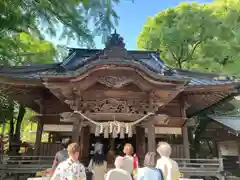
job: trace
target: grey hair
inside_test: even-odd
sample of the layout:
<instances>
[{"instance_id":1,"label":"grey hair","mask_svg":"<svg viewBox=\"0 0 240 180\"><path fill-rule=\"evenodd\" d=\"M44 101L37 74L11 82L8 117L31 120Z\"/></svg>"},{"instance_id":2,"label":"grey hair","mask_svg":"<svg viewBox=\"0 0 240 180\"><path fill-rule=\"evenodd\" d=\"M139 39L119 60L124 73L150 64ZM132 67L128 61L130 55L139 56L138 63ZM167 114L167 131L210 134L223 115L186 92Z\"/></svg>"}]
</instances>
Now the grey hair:
<instances>
[{"instance_id":1,"label":"grey hair","mask_svg":"<svg viewBox=\"0 0 240 180\"><path fill-rule=\"evenodd\" d=\"M166 142L159 142L158 145L157 152L161 155L159 156L170 157L172 150L171 146Z\"/></svg>"},{"instance_id":2,"label":"grey hair","mask_svg":"<svg viewBox=\"0 0 240 180\"><path fill-rule=\"evenodd\" d=\"M154 152L148 152L145 156L144 162L144 166L147 167L155 167L155 159L156 153Z\"/></svg>"}]
</instances>

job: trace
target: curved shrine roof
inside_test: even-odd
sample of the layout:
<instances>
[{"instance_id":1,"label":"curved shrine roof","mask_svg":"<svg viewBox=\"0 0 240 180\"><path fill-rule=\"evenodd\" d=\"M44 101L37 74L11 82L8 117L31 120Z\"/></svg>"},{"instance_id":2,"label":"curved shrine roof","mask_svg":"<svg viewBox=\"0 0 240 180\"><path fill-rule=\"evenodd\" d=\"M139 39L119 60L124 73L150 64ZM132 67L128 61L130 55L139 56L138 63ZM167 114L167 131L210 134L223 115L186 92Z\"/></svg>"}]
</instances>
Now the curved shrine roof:
<instances>
[{"instance_id":1,"label":"curved shrine roof","mask_svg":"<svg viewBox=\"0 0 240 180\"><path fill-rule=\"evenodd\" d=\"M85 49L71 48L68 57L64 59L62 63L49 64L39 65L33 65L13 67L2 66L0 69L0 76L5 77L15 78L19 79L40 80L42 75L64 76L73 74L80 70L88 69L90 64L97 65L103 65L104 63L111 64L111 61L107 60L99 60L99 56L103 53L103 50L97 49ZM138 64L143 66L147 69L154 74L162 75L171 79L188 79L189 83L188 85L219 85L233 83L230 77L220 76L219 74L207 73L196 72L188 70L176 69L168 67L160 58L159 54L157 52L149 51L127 51L130 56L132 56L132 59L122 59L121 62L115 62L117 63L134 64L132 63Z\"/></svg>"},{"instance_id":2,"label":"curved shrine roof","mask_svg":"<svg viewBox=\"0 0 240 180\"><path fill-rule=\"evenodd\" d=\"M60 77L76 75L78 73L85 71L94 66L115 64L124 65L132 65L136 67L142 67L139 69L147 71L155 77L160 76L158 77L179 81L183 80L188 82L188 85L215 85L230 84L234 82L228 77L222 77L217 74L203 73L186 70L178 69L171 68L166 65L160 57L159 53L152 51L145 51L131 50L127 51L124 47L125 45L121 36L115 32L109 38L106 44L106 48L104 50L98 49L88 49L70 48L68 56L60 63L40 65L32 65L16 67L10 67L2 66L0 69L0 77L12 78L17 79L41 80L41 76L60 76ZM126 51L127 55L127 58L123 57L119 61L101 58L104 56L105 50L111 49L113 47L117 47L118 49Z\"/></svg>"}]
</instances>

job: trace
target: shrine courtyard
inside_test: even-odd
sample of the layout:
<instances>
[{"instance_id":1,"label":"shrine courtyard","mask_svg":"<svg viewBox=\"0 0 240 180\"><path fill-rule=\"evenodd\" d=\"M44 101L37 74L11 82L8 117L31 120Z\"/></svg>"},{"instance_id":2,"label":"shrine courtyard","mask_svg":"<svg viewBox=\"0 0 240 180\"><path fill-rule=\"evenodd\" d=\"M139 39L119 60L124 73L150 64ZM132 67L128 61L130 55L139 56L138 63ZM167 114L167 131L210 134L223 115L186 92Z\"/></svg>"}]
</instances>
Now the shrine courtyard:
<instances>
[{"instance_id":1,"label":"shrine courtyard","mask_svg":"<svg viewBox=\"0 0 240 180\"><path fill-rule=\"evenodd\" d=\"M155 151L158 141L168 141L172 147L172 157L178 161L181 171L186 177L193 176L213 176L224 180L223 172L224 170L222 158L224 155L221 148L218 148L215 159L210 158L200 159L191 159L187 126L195 126L192 118L230 100L239 94L239 83L234 81L231 77L227 77L214 74L203 73L169 67L160 59L160 55L156 52L150 51L136 51L126 50L123 40L116 32L110 36L104 49L70 49L68 56L60 63L41 65L34 65L14 67L0 67L0 80L2 91L10 92L12 98L38 113L34 118L38 125L33 157L29 158L29 163L21 163L22 159L18 157L8 159L2 163L0 170L5 171L9 169L17 174L32 173L50 168L55 153L62 148L60 143L63 138L71 137L72 141L81 143L81 159L85 165L88 165L95 142L103 142L105 154L111 149L117 154L121 152L122 146L127 142L132 143L141 163L147 151ZM204 135L216 139L216 147L222 147L221 144L227 143L234 144L234 157L239 158L240 141L237 135L233 133L227 133L230 129L237 133L237 128L225 123L230 121L228 116L220 120L215 116L211 114L212 125ZM41 141L43 131L49 133L48 143ZM225 132L224 140L220 137Z\"/></svg>"}]
</instances>

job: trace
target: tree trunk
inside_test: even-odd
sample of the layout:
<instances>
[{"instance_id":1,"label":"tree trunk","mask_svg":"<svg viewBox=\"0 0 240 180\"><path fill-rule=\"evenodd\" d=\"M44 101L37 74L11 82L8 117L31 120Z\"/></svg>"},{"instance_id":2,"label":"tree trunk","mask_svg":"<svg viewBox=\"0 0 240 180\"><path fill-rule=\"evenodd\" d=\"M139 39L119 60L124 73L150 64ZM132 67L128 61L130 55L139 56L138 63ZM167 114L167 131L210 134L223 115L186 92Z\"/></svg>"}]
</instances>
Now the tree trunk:
<instances>
[{"instance_id":1,"label":"tree trunk","mask_svg":"<svg viewBox=\"0 0 240 180\"><path fill-rule=\"evenodd\" d=\"M12 146L14 138L14 103L15 102L11 101L9 103L9 113L8 117L9 116L8 118L10 122L9 133L9 152L13 151L12 150Z\"/></svg>"},{"instance_id":2,"label":"tree trunk","mask_svg":"<svg viewBox=\"0 0 240 180\"><path fill-rule=\"evenodd\" d=\"M4 138L5 126L6 122L6 118L4 118L2 125L2 132L1 133L3 136Z\"/></svg>"},{"instance_id":3,"label":"tree trunk","mask_svg":"<svg viewBox=\"0 0 240 180\"><path fill-rule=\"evenodd\" d=\"M16 153L18 153L18 152L20 149L21 141L20 136L21 138L21 127L22 121L24 117L26 110L24 106L22 105L20 105L19 108L17 119L15 130L14 139L14 145L15 143L14 148Z\"/></svg>"}]
</instances>

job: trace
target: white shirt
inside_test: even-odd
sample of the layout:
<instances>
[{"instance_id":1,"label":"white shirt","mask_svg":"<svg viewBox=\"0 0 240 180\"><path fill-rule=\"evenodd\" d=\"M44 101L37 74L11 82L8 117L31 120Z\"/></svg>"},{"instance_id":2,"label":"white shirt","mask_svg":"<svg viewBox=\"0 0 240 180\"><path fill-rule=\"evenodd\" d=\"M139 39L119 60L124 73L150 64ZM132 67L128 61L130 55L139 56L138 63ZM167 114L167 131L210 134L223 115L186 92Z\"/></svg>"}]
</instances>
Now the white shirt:
<instances>
[{"instance_id":1,"label":"white shirt","mask_svg":"<svg viewBox=\"0 0 240 180\"><path fill-rule=\"evenodd\" d=\"M132 180L132 178L130 174L126 171L122 169L116 168L117 169L113 169L108 172L106 176L106 180Z\"/></svg>"},{"instance_id":2,"label":"white shirt","mask_svg":"<svg viewBox=\"0 0 240 180\"><path fill-rule=\"evenodd\" d=\"M71 180L86 180L86 178L85 167L78 161L74 161L70 159L67 159L59 164L56 169L52 177L51 176L51 180L60 180L64 179Z\"/></svg>"},{"instance_id":3,"label":"white shirt","mask_svg":"<svg viewBox=\"0 0 240 180\"><path fill-rule=\"evenodd\" d=\"M162 157L157 160L156 168L161 169L166 180L176 180L178 179L180 175L179 168L177 162L168 157Z\"/></svg>"},{"instance_id":4,"label":"white shirt","mask_svg":"<svg viewBox=\"0 0 240 180\"><path fill-rule=\"evenodd\" d=\"M134 160L133 156L125 155L127 156L124 156L122 161L123 165L122 169L125 170L130 174L134 173L133 172L134 167L133 166L133 160Z\"/></svg>"}]
</instances>

